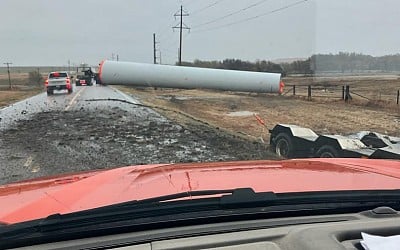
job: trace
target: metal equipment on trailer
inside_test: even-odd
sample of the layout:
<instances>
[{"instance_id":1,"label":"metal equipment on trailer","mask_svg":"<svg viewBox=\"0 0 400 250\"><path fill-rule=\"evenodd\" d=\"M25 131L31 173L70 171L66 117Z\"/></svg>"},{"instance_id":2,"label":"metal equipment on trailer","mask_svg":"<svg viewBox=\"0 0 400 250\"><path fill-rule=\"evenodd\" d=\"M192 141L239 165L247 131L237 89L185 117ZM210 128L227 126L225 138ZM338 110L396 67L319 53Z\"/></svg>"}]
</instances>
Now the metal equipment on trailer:
<instances>
[{"instance_id":1,"label":"metal equipment on trailer","mask_svg":"<svg viewBox=\"0 0 400 250\"><path fill-rule=\"evenodd\" d=\"M269 130L270 134L270 142L271 150L280 156L287 158L306 158L310 157L331 158L363 158L386 159L400 159L400 138L369 131L361 131L355 134L345 136L341 135L319 135L310 129L292 125L278 124L273 129Z\"/></svg>"}]
</instances>

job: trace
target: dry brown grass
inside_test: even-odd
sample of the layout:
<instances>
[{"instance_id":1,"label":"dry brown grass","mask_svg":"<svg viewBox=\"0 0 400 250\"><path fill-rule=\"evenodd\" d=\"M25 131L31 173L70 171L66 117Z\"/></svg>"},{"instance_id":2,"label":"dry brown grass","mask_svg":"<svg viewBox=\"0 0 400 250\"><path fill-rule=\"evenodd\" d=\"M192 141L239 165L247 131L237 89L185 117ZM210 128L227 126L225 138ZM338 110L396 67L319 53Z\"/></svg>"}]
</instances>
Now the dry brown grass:
<instances>
[{"instance_id":1,"label":"dry brown grass","mask_svg":"<svg viewBox=\"0 0 400 250\"><path fill-rule=\"evenodd\" d=\"M38 89L20 90L0 90L0 108L4 107L16 102L27 98L37 94L43 91L43 89L37 88Z\"/></svg>"},{"instance_id":2,"label":"dry brown grass","mask_svg":"<svg viewBox=\"0 0 400 250\"><path fill-rule=\"evenodd\" d=\"M291 96L293 91L290 91L293 85L296 85L296 94L302 96L307 96L307 86L311 85L313 90L312 92L312 96L320 96L328 98L335 98L340 99L342 95L342 86L346 85L350 85L350 91L353 92L353 99L365 103L372 101L395 103L396 102L397 92L400 88L400 77L395 75L389 75L385 76L374 76L376 77L368 76L336 77L289 77L282 79L287 85L286 91L288 91L287 96Z\"/></svg>"},{"instance_id":3,"label":"dry brown grass","mask_svg":"<svg viewBox=\"0 0 400 250\"><path fill-rule=\"evenodd\" d=\"M231 132L248 135L248 139L257 139L262 137L265 142L269 140L268 130L259 124L254 116L229 116L229 112L242 111L248 111L259 114L265 121L269 129L279 123L294 124L311 128L319 133L335 133L344 134L364 130L369 130L399 136L400 132L400 110L397 106L393 109L383 109L375 105L361 105L347 104L339 100L331 100L333 99L308 101L300 98L263 94L257 94L226 92L203 90L188 90L162 89L154 90L153 88L139 89L124 87L117 87L138 97L142 103L180 111L189 114L197 119L204 121L215 127L221 128ZM186 119L175 113L161 111L165 115L181 123L190 122Z\"/></svg>"}]
</instances>

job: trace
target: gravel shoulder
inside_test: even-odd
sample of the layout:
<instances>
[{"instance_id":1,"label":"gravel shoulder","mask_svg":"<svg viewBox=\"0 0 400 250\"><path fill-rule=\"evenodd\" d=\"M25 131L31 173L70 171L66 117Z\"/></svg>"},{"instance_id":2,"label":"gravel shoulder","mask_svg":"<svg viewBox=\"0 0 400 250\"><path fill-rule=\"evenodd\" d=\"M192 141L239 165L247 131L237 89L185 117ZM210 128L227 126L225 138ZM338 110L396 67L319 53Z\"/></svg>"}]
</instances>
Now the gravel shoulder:
<instances>
[{"instance_id":1,"label":"gravel shoulder","mask_svg":"<svg viewBox=\"0 0 400 250\"><path fill-rule=\"evenodd\" d=\"M36 177L87 170L110 168L131 165L162 163L221 161L258 159L269 159L274 158L261 143L247 141L202 124L193 124L180 125L154 112L146 112L147 108L133 106L131 111L124 110L117 107L100 110L96 112L86 110L55 112L42 112L35 115L29 120L19 121L13 128L2 132L0 139L0 184Z\"/></svg>"}]
</instances>

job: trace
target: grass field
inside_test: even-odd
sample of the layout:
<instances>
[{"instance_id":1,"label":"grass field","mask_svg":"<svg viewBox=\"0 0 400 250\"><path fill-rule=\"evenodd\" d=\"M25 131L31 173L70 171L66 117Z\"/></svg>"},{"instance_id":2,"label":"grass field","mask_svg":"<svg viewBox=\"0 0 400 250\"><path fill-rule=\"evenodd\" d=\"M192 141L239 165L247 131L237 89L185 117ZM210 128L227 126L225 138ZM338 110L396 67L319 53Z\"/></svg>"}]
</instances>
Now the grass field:
<instances>
[{"instance_id":1,"label":"grass field","mask_svg":"<svg viewBox=\"0 0 400 250\"><path fill-rule=\"evenodd\" d=\"M118 86L120 89L139 97L142 103L152 106L156 106L185 113L196 119L206 122L215 127L226 130L232 133L244 135L251 139L262 139L267 142L269 138L267 129L259 124L253 114L257 114L266 122L266 127L271 128L277 123L294 124L311 128L319 133L338 134L346 134L364 130L369 130L397 136L400 136L400 108L396 105L375 105L369 101L365 102L354 99L349 103L345 103L339 98L315 98L311 101L296 97L271 94L258 94L227 92L207 90L184 90L170 89L134 88ZM400 79L369 79L329 79L329 84L339 86L345 82L364 95L375 95L380 91L382 97L400 88ZM159 110L163 114L181 123L192 122L187 117L174 112ZM308 78L296 78L294 79L285 79L287 84L295 83L302 87L310 83ZM311 79L314 86L323 85L325 79Z\"/></svg>"},{"instance_id":2,"label":"grass field","mask_svg":"<svg viewBox=\"0 0 400 250\"><path fill-rule=\"evenodd\" d=\"M0 90L0 108L4 107L19 101L43 92L43 89L32 89L28 90L11 90L13 91L5 90Z\"/></svg>"},{"instance_id":3,"label":"grass field","mask_svg":"<svg viewBox=\"0 0 400 250\"><path fill-rule=\"evenodd\" d=\"M312 85L312 95L314 99L341 99L342 95L342 86L349 85L354 104L366 104L391 107L395 106L397 99L397 93L400 89L400 76L396 75L383 75L379 76L361 76L331 77L320 77L316 78L308 77L289 77L284 79L287 86L285 95L290 96L294 95L292 89L295 84L296 88L296 95L303 97L307 97L307 89L308 85Z\"/></svg>"},{"instance_id":4,"label":"grass field","mask_svg":"<svg viewBox=\"0 0 400 250\"><path fill-rule=\"evenodd\" d=\"M12 89L9 88L8 74L0 74L0 108L4 107L16 102L37 94L44 91L43 85L33 84L29 83L28 78L28 73L21 73L17 74L12 74L11 82L12 84Z\"/></svg>"}]
</instances>

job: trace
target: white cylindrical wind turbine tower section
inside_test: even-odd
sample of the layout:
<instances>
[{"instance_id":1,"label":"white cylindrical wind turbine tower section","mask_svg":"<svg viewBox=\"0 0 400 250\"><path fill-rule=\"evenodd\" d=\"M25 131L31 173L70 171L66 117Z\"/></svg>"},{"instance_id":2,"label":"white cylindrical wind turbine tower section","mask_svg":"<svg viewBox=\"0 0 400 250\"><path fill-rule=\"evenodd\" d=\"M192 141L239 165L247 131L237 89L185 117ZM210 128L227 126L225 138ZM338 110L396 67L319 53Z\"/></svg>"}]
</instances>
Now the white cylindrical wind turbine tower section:
<instances>
[{"instance_id":1,"label":"white cylindrical wind turbine tower section","mask_svg":"<svg viewBox=\"0 0 400 250\"><path fill-rule=\"evenodd\" d=\"M125 85L142 86L168 88L195 89L212 89L234 91L269 93L282 93L284 85L281 81L281 74L277 73L271 73L229 70L189 67L138 63L110 61L106 60L100 64L99 75L101 82L105 84L116 85Z\"/></svg>"}]
</instances>

